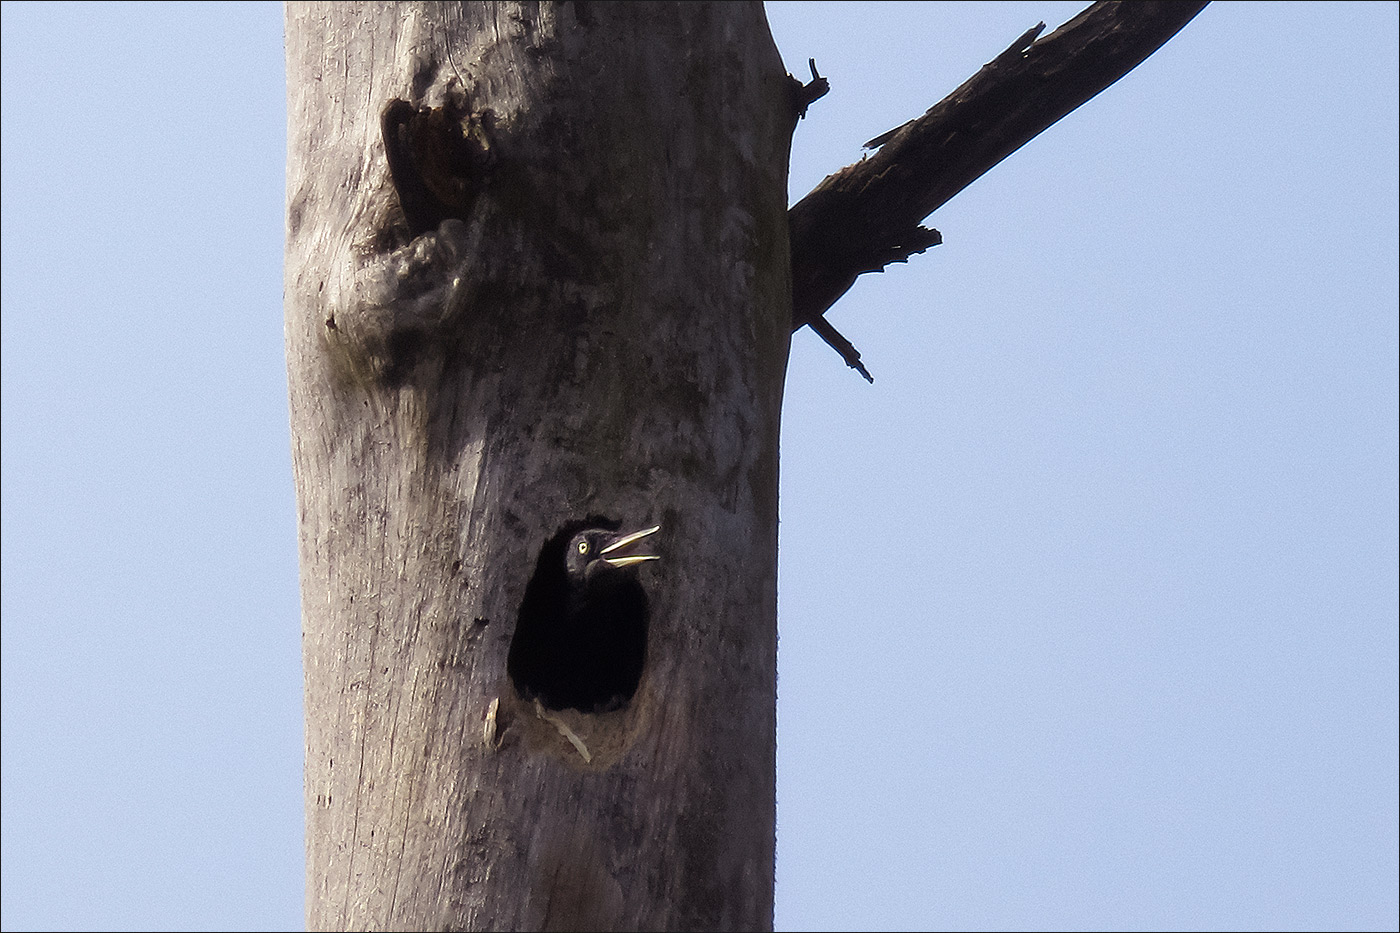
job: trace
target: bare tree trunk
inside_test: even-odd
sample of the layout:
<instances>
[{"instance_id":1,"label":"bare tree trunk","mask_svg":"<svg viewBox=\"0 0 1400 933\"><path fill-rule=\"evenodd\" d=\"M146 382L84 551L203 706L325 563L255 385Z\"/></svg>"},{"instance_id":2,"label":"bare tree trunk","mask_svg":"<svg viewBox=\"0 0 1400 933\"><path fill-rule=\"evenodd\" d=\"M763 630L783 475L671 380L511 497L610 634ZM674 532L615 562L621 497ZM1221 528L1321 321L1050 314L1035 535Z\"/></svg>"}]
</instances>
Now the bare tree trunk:
<instances>
[{"instance_id":1,"label":"bare tree trunk","mask_svg":"<svg viewBox=\"0 0 1400 933\"><path fill-rule=\"evenodd\" d=\"M787 147L795 116L827 89L817 72L805 89L784 74L759 3L412 3L288 5L289 122L286 323L303 594L307 743L308 924L314 928L762 929L771 926L774 841L777 427L790 326L811 325L869 379L856 349L820 315L857 277L940 241L918 221L977 175L1141 61L1198 12L1201 3L1098 3L1043 40L1037 26L926 115L867 143L881 152L834 175L785 216ZM549 550L581 523L638 529L658 525L663 562L640 577L652 607L640 683L597 709L527 683L511 649L518 615ZM794 305L789 258L801 285Z\"/></svg>"},{"instance_id":2,"label":"bare tree trunk","mask_svg":"<svg viewBox=\"0 0 1400 933\"><path fill-rule=\"evenodd\" d=\"M306 680L308 923L312 928L760 929L773 923L777 427L792 312L785 194L792 93L759 3L410 3L289 5L286 24L289 107L286 329L299 524ZM633 700L616 712L547 711L519 695L505 668L517 612L543 542L571 520L601 514L631 527L655 526L661 561L639 571L652 605L644 675ZM444 178L431 152L437 143L467 153ZM401 161L392 179L383 130Z\"/></svg>"}]
</instances>

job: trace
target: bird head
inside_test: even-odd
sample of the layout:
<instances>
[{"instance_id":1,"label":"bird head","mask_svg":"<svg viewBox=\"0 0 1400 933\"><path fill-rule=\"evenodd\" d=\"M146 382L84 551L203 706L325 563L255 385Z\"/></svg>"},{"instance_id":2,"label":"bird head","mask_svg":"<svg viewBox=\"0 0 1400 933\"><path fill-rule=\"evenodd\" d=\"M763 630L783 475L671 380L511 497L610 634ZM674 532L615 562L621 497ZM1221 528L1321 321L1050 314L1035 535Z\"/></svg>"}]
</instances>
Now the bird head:
<instances>
[{"instance_id":1,"label":"bird head","mask_svg":"<svg viewBox=\"0 0 1400 933\"><path fill-rule=\"evenodd\" d=\"M643 530L626 533L597 528L586 529L573 536L568 544L565 559L568 576L576 585L582 585L598 573L625 568L642 562L660 559L659 555L648 553L637 553L637 543L658 531L660 526L655 526Z\"/></svg>"}]
</instances>

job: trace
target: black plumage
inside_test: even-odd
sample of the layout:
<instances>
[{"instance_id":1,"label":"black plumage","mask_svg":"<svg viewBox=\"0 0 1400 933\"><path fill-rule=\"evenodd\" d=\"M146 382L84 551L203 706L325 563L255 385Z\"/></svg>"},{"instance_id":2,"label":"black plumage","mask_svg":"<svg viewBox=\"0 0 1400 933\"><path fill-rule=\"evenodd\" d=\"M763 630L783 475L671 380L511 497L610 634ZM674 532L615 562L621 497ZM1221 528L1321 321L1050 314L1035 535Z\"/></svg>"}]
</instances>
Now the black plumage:
<instances>
[{"instance_id":1,"label":"black plumage","mask_svg":"<svg viewBox=\"0 0 1400 933\"><path fill-rule=\"evenodd\" d=\"M638 550L656 527L633 533L618 533L619 523L596 516L567 524L543 545L523 598L507 660L507 671L520 694L554 710L570 708L589 713L605 712L626 706L637 690L645 660L648 622L648 600L635 566L659 557Z\"/></svg>"}]
</instances>

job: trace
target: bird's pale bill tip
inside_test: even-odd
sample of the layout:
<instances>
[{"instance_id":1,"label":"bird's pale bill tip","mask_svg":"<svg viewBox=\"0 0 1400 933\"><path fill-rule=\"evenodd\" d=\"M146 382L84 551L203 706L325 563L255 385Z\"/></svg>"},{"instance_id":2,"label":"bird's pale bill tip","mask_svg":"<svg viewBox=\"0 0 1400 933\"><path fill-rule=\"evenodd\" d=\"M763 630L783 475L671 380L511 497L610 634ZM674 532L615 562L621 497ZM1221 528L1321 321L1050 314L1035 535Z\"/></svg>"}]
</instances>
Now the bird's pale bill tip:
<instances>
[{"instance_id":1,"label":"bird's pale bill tip","mask_svg":"<svg viewBox=\"0 0 1400 933\"><path fill-rule=\"evenodd\" d=\"M659 531L660 525L626 535L602 549L599 553L606 554L625 547L640 539ZM652 557L627 558L631 562L643 559L655 559Z\"/></svg>"}]
</instances>

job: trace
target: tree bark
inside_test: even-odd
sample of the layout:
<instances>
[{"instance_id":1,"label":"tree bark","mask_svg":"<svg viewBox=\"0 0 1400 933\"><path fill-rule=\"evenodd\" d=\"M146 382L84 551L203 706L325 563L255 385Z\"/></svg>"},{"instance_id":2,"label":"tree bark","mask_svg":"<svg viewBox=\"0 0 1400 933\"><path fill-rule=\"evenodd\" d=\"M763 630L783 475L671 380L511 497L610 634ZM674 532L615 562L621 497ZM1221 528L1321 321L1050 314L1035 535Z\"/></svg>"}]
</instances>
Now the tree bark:
<instances>
[{"instance_id":1,"label":"tree bark","mask_svg":"<svg viewBox=\"0 0 1400 933\"><path fill-rule=\"evenodd\" d=\"M307 923L313 929L763 929L772 925L775 778L777 449L779 413L791 320L786 180L792 92L759 4L428 3L292 4L287 8L288 126L286 329L300 550L306 687ZM641 687L624 709L599 715L539 709L521 697L505 671L517 611L541 545L567 522L596 513L635 528L658 524L659 561L638 571L651 601L651 626ZM471 154L442 175L433 140ZM384 136L416 166L391 174Z\"/></svg>"}]
</instances>

